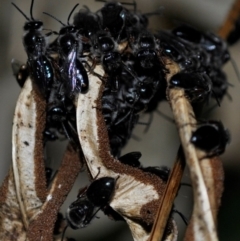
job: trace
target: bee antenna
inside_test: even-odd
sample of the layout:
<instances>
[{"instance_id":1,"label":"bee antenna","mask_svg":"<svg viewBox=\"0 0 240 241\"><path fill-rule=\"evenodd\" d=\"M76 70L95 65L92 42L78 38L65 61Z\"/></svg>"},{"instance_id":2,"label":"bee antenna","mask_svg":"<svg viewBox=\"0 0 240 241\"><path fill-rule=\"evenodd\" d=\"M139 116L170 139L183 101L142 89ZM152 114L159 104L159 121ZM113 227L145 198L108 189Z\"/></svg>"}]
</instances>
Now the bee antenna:
<instances>
[{"instance_id":1,"label":"bee antenna","mask_svg":"<svg viewBox=\"0 0 240 241\"><path fill-rule=\"evenodd\" d=\"M187 227L188 223L188 220L187 219L182 213L175 209L172 210L172 211L178 214L181 218Z\"/></svg>"},{"instance_id":2,"label":"bee antenna","mask_svg":"<svg viewBox=\"0 0 240 241\"><path fill-rule=\"evenodd\" d=\"M18 7L17 6L15 3L11 2L11 3L24 17L29 21L31 20L25 15L27 14L23 14L25 13Z\"/></svg>"},{"instance_id":3,"label":"bee antenna","mask_svg":"<svg viewBox=\"0 0 240 241\"><path fill-rule=\"evenodd\" d=\"M220 103L219 99L216 94L214 90L212 90L213 95L216 101L218 106L220 107Z\"/></svg>"},{"instance_id":4,"label":"bee antenna","mask_svg":"<svg viewBox=\"0 0 240 241\"><path fill-rule=\"evenodd\" d=\"M70 25L69 22L70 18L72 14L79 4L76 4L71 11L69 15L67 20L67 24Z\"/></svg>"},{"instance_id":5,"label":"bee antenna","mask_svg":"<svg viewBox=\"0 0 240 241\"><path fill-rule=\"evenodd\" d=\"M67 224L64 228L63 233L62 231L62 236L61 241L63 241L65 234L66 231L68 227L68 226Z\"/></svg>"},{"instance_id":6,"label":"bee antenna","mask_svg":"<svg viewBox=\"0 0 240 241\"><path fill-rule=\"evenodd\" d=\"M94 0L97 2L102 2L107 3L107 1L105 0Z\"/></svg>"},{"instance_id":7,"label":"bee antenna","mask_svg":"<svg viewBox=\"0 0 240 241\"><path fill-rule=\"evenodd\" d=\"M32 20L34 21L34 20L32 12L33 8L34 0L32 0L30 10L30 15Z\"/></svg>"},{"instance_id":8,"label":"bee antenna","mask_svg":"<svg viewBox=\"0 0 240 241\"><path fill-rule=\"evenodd\" d=\"M57 21L64 26L66 26L64 23L52 15L48 13L44 12L42 13L50 17L51 17Z\"/></svg>"}]
</instances>

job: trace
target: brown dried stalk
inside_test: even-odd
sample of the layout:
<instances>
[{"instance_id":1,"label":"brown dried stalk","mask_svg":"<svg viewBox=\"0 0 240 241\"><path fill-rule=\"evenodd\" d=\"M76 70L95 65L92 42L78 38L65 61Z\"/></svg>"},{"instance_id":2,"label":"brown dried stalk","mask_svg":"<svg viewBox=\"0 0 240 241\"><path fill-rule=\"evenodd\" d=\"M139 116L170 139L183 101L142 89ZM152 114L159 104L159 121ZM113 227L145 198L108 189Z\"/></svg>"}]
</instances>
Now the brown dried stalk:
<instances>
[{"instance_id":1,"label":"brown dried stalk","mask_svg":"<svg viewBox=\"0 0 240 241\"><path fill-rule=\"evenodd\" d=\"M235 23L239 17L240 15L240 0L235 0L235 2L232 6L231 10L229 11L227 16L224 22L218 32L218 35L224 39L226 39L232 30L233 30Z\"/></svg>"},{"instance_id":2,"label":"brown dried stalk","mask_svg":"<svg viewBox=\"0 0 240 241\"><path fill-rule=\"evenodd\" d=\"M173 203L177 194L183 174L183 173L185 166L185 162L184 155L181 148L180 147L178 154L177 159L169 177L166 189L161 201L159 207L154 224L152 228L151 235L149 239L149 241L158 241L162 240L166 227L169 216L172 209ZM173 240L177 240L177 236L170 239Z\"/></svg>"},{"instance_id":3,"label":"brown dried stalk","mask_svg":"<svg viewBox=\"0 0 240 241\"><path fill-rule=\"evenodd\" d=\"M190 224L188 227L185 239L187 241L198 241L202 240L207 241L218 241L216 229L216 214L218 209L223 188L223 174L221 162L215 158L207 159L209 158L202 159L208 155L204 152L196 149L194 145L190 143L190 140L193 132L197 126L197 122L191 105L186 97L183 89L179 88L167 89L168 97L179 133L181 141L184 151L188 167L189 167L193 190L194 196L194 205L193 212ZM168 64L170 72L169 76L171 76L171 69L175 64L170 61ZM173 67L175 73L177 66Z\"/></svg>"}]
</instances>

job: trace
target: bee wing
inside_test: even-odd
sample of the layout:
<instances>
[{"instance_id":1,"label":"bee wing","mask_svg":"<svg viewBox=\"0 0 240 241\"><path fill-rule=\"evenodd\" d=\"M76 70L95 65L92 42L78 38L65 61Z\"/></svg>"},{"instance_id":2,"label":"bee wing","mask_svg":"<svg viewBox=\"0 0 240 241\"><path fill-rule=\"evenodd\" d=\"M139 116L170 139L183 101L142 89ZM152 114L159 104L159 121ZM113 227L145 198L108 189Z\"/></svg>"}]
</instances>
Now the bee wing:
<instances>
[{"instance_id":1,"label":"bee wing","mask_svg":"<svg viewBox=\"0 0 240 241\"><path fill-rule=\"evenodd\" d=\"M67 65L68 71L67 69L68 79L66 85L67 85L67 89L73 93L76 87L77 81L77 70L76 65L77 53L75 48L73 48L70 52L67 58Z\"/></svg>"},{"instance_id":2,"label":"bee wing","mask_svg":"<svg viewBox=\"0 0 240 241\"><path fill-rule=\"evenodd\" d=\"M84 78L87 78L86 70L84 68L79 59L78 61L77 54L77 50L75 46L70 52L65 60L63 65L63 69L62 74L63 72L63 78L64 84L66 87L67 92L71 95L71 94L81 92L82 83L84 83Z\"/></svg>"}]
</instances>

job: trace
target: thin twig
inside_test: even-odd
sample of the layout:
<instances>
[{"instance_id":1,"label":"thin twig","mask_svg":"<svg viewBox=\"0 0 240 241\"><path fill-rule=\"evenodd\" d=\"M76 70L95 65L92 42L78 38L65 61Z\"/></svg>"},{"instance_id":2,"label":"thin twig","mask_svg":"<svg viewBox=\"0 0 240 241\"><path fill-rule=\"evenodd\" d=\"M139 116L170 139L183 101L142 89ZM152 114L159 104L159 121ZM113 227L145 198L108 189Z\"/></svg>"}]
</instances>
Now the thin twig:
<instances>
[{"instance_id":1,"label":"thin twig","mask_svg":"<svg viewBox=\"0 0 240 241\"><path fill-rule=\"evenodd\" d=\"M168 222L170 213L172 209L173 203L179 189L180 183L182 178L185 165L184 155L182 150L180 146L180 148L177 157L177 159L171 172L167 185L165 192L162 198L162 201L160 201L160 205L158 210L154 224L152 228L151 235L149 239L149 241L157 241L162 240L167 223Z\"/></svg>"},{"instance_id":2,"label":"thin twig","mask_svg":"<svg viewBox=\"0 0 240 241\"><path fill-rule=\"evenodd\" d=\"M226 39L231 31L233 30L236 20L239 18L240 14L240 0L236 0L234 4L232 6L231 10L229 11L227 16L224 22L218 32L218 35L222 37L224 39Z\"/></svg>"}]
</instances>

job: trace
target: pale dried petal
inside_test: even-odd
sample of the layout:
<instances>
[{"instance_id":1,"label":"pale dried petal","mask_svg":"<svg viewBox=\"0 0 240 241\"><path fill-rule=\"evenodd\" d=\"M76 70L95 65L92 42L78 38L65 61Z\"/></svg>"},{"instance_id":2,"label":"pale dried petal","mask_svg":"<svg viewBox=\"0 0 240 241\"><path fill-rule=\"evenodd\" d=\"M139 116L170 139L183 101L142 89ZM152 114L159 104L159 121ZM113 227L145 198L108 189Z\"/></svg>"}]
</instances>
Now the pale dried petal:
<instances>
[{"instance_id":1,"label":"pale dried petal","mask_svg":"<svg viewBox=\"0 0 240 241\"><path fill-rule=\"evenodd\" d=\"M116 188L113 198L110 203L111 207L113 208L124 217L130 226L134 240L148 240L149 234L139 223L139 221L151 225L153 222L159 203L161 197L165 188L165 184L158 178L140 170L121 163L111 156L106 126L101 111L101 100L103 88L103 83L96 75L89 75L89 82L90 84L88 94L79 94L77 101L77 126L80 143L90 172L92 177L96 177L100 169L100 173L98 177L107 176L116 178ZM104 72L101 66L97 66L94 71L99 75L104 76Z\"/></svg>"},{"instance_id":2,"label":"pale dried petal","mask_svg":"<svg viewBox=\"0 0 240 241\"><path fill-rule=\"evenodd\" d=\"M64 155L63 160L56 176L53 182L50 190L47 196L46 200L41 209L41 210L34 218L30 223L27 234L28 241L49 241L53 240L53 235L54 227L57 217L58 211L59 213L60 208L65 200L75 181L81 169L82 165L79 157L79 153L70 145L69 145Z\"/></svg>"},{"instance_id":3,"label":"pale dried petal","mask_svg":"<svg viewBox=\"0 0 240 241\"><path fill-rule=\"evenodd\" d=\"M22 219L22 214L21 214L19 205L16 192L12 168L10 168L9 172L2 185L0 189L0 240L11 241L25 241L26 239L26 231L23 224Z\"/></svg>"},{"instance_id":4,"label":"pale dried petal","mask_svg":"<svg viewBox=\"0 0 240 241\"><path fill-rule=\"evenodd\" d=\"M43 131L45 123L45 102L38 91L35 91L33 84L30 78L28 78L25 83L24 87L22 89L17 102L14 115L12 134L12 155L13 169L16 188L17 196L25 227L28 227L29 221L40 209L46 197L46 187L45 172L43 152Z\"/></svg>"}]
</instances>

